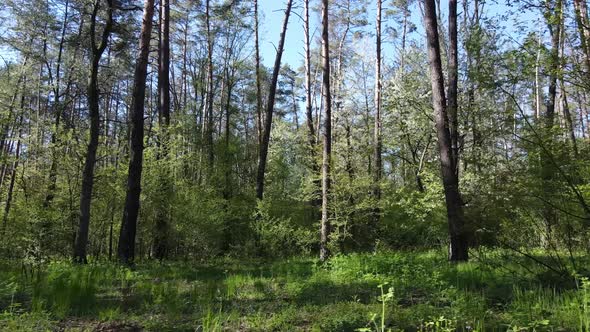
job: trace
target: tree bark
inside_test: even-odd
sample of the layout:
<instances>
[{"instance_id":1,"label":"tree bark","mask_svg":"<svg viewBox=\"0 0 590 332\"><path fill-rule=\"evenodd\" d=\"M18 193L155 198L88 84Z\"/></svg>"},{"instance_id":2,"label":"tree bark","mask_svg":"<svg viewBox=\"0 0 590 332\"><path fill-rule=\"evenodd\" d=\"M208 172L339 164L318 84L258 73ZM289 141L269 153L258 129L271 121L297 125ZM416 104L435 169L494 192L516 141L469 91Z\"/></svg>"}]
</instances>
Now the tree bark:
<instances>
[{"instance_id":1,"label":"tree bark","mask_svg":"<svg viewBox=\"0 0 590 332\"><path fill-rule=\"evenodd\" d=\"M332 105L330 86L330 66L329 43L329 0L322 0L322 43L323 77L323 94L325 112L324 117L323 150L322 177L322 214L320 236L320 260L324 261L328 259L330 255L330 251L328 245L331 228L329 210L331 182L331 176L332 124L332 117L331 113Z\"/></svg>"},{"instance_id":2,"label":"tree bark","mask_svg":"<svg viewBox=\"0 0 590 332\"><path fill-rule=\"evenodd\" d=\"M208 156L208 174L211 175L214 161L213 130L214 126L213 111L214 102L213 100L214 96L213 91L214 87L213 76L213 37L211 32L210 15L210 0L206 0L206 19L208 62L208 86L207 91L206 114L207 119L206 132L206 141Z\"/></svg>"},{"instance_id":3,"label":"tree bark","mask_svg":"<svg viewBox=\"0 0 590 332\"><path fill-rule=\"evenodd\" d=\"M427 38L428 55L430 70L430 76L432 88L434 114L435 118L442 177L446 204L450 239L449 260L453 262L468 261L468 239L464 227L464 220L462 204L459 189L459 183L452 152L451 137L448 123L444 79L442 67L435 0L424 0L424 21Z\"/></svg>"},{"instance_id":4,"label":"tree bark","mask_svg":"<svg viewBox=\"0 0 590 332\"><path fill-rule=\"evenodd\" d=\"M254 8L255 30L255 59L256 81L256 96L257 100L256 109L256 124L258 143L259 148L262 144L262 134L263 130L262 123L262 90L261 83L260 60L259 31L259 19L258 4L258 0L254 0Z\"/></svg>"},{"instance_id":5,"label":"tree bark","mask_svg":"<svg viewBox=\"0 0 590 332\"><path fill-rule=\"evenodd\" d=\"M575 127L569 105L567 93L566 88L566 83L564 78L565 66L565 62L560 60L560 69L559 73L560 75L559 79L560 85L560 93L562 104L563 115L565 119L566 124L566 128L568 132L572 147L574 158L578 158L578 150L576 137L575 132ZM560 58L565 58L565 48L566 34L564 14L563 9L560 13L560 25L561 23L560 32L561 33L560 40L560 51L561 55Z\"/></svg>"},{"instance_id":6,"label":"tree bark","mask_svg":"<svg viewBox=\"0 0 590 332\"><path fill-rule=\"evenodd\" d=\"M150 42L154 9L154 0L145 0L144 5L142 27L140 38L139 53L136 62L134 77L135 81L133 89L133 97L131 111L131 139L130 150L131 148L129 167L126 198L118 245L118 256L120 261L125 264L133 264L135 257L135 241L137 220L140 204L141 182L142 165L143 161L144 115L145 91Z\"/></svg>"},{"instance_id":7,"label":"tree bark","mask_svg":"<svg viewBox=\"0 0 590 332\"><path fill-rule=\"evenodd\" d=\"M449 0L449 24L448 28L449 32L448 72L448 76L449 80L448 85L448 113L450 129L451 143L453 161L457 175L458 177L459 167L459 141L458 118L458 41L457 18L457 0Z\"/></svg>"},{"instance_id":8,"label":"tree bark","mask_svg":"<svg viewBox=\"0 0 590 332\"><path fill-rule=\"evenodd\" d=\"M17 139L18 141L16 147L15 155L14 157L15 159L12 166L11 176L5 205L2 226L2 234L3 236L5 231L10 211L12 201L13 197L15 183L20 156L21 147L22 143L22 136L23 132L22 127L22 121L23 115L21 115L21 119L19 122L19 133Z\"/></svg>"},{"instance_id":9,"label":"tree bark","mask_svg":"<svg viewBox=\"0 0 590 332\"><path fill-rule=\"evenodd\" d=\"M160 179L161 195L169 192L168 173L166 160L168 155L169 147L170 105L170 4L169 0L161 0L160 9L160 31L161 35L159 47L158 83L159 95L159 108L162 120L160 124L160 157L165 160L162 171L166 174ZM169 222L168 218L169 210L169 197L165 197L158 208L154 238L154 257L157 259L162 259L166 257L167 251L168 234Z\"/></svg>"},{"instance_id":10,"label":"tree bark","mask_svg":"<svg viewBox=\"0 0 590 332\"><path fill-rule=\"evenodd\" d=\"M20 82L22 78L22 89L20 101L20 115L18 115L19 120L15 123L15 127L19 128L17 140L18 140L15 155L15 159L12 166L12 170L4 209L4 213L0 235L2 237L4 236L7 225L9 215L11 206L16 178L16 174L19 162L22 142L24 113L23 115L25 104L25 100L26 82L27 78L23 72L19 78L19 83L17 87L17 91L20 86ZM25 57L25 65L27 59ZM5 157L8 158L8 153Z\"/></svg>"},{"instance_id":11,"label":"tree bark","mask_svg":"<svg viewBox=\"0 0 590 332\"><path fill-rule=\"evenodd\" d=\"M585 61L588 79L590 80L590 21L588 17L588 12L587 7L586 0L574 0L574 5L575 15L579 33L579 37L581 42L581 47L585 56ZM588 86L585 88L590 91L590 82Z\"/></svg>"},{"instance_id":12,"label":"tree bark","mask_svg":"<svg viewBox=\"0 0 590 332\"><path fill-rule=\"evenodd\" d=\"M561 22L562 0L546 0L546 10L545 14L551 37L552 47L550 51L549 66L548 70L549 74L548 100L546 106L544 117L545 133L549 149L553 146L554 135L555 115L557 95L557 87L560 65L560 56ZM541 178L544 184L543 187L545 198L548 201L552 195L553 189L552 187L554 168L551 162L550 151L541 151ZM542 213L545 220L547 230L547 234L550 238L554 226L557 221L557 215L555 209L548 204L544 204Z\"/></svg>"},{"instance_id":13,"label":"tree bark","mask_svg":"<svg viewBox=\"0 0 590 332\"><path fill-rule=\"evenodd\" d=\"M46 196L44 202L44 207L48 207L54 199L57 183L57 178L58 158L56 154L57 150L58 136L59 134L61 117L63 112L63 107L60 98L61 72L62 57L65 41L65 36L68 20L69 0L66 0L60 40L58 48L57 65L55 74L56 78L54 88L54 106L55 118L54 129L51 135L51 163L49 175L49 183Z\"/></svg>"},{"instance_id":14,"label":"tree bark","mask_svg":"<svg viewBox=\"0 0 590 332\"><path fill-rule=\"evenodd\" d=\"M382 176L382 137L381 133L382 129L381 115L382 101L382 82L381 67L382 63L381 46L382 5L382 0L377 0L376 33L376 51L375 74L375 94L374 98L375 106L374 133L374 156L373 158L375 162L373 170L373 195L376 202L373 211L373 221L375 230L380 218L380 208L378 207L381 196L381 191L380 184Z\"/></svg>"},{"instance_id":15,"label":"tree bark","mask_svg":"<svg viewBox=\"0 0 590 332\"><path fill-rule=\"evenodd\" d=\"M309 0L304 0L304 23L305 45L305 90L306 94L305 109L308 141L310 156L310 167L312 174L314 186L314 190L310 203L312 210L311 218L315 220L319 219L319 214L321 203L320 195L321 189L321 181L319 178L320 170L320 166L318 162L317 149L317 138L314 123L314 119L312 107L313 100L312 95L311 57L311 45L309 7Z\"/></svg>"},{"instance_id":16,"label":"tree bark","mask_svg":"<svg viewBox=\"0 0 590 332\"><path fill-rule=\"evenodd\" d=\"M285 11L285 15L276 56L274 66L266 108L262 140L259 150L259 160L257 173L256 190L257 199L262 200L264 192L264 182L268 151L272 126L272 120L276 95L277 85L281 64L282 55L283 53L287 28L292 6L292 0L289 0Z\"/></svg>"},{"instance_id":17,"label":"tree bark","mask_svg":"<svg viewBox=\"0 0 590 332\"><path fill-rule=\"evenodd\" d=\"M91 70L88 83L87 92L87 97L89 109L90 123L90 137L84 164L80 202L80 214L78 231L76 237L74 251L74 261L78 263L87 263L87 248L89 229L91 204L94 180L94 169L96 162L96 155L98 146L100 125L99 112L99 95L98 78L99 66L102 55L107 46L113 23L113 11L114 9L113 0L106 0L108 6L107 11L107 16L100 43L98 45L95 37L98 12L101 0L96 0L91 16L90 27L91 55Z\"/></svg>"}]
</instances>

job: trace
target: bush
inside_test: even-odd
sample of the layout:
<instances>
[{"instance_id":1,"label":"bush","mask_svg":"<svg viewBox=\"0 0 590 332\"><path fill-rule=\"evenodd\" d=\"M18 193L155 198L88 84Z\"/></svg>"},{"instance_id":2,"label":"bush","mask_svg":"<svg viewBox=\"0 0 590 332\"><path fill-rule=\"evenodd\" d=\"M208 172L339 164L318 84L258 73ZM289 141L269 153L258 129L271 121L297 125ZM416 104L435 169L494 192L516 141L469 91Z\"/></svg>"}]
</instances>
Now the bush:
<instances>
[{"instance_id":1,"label":"bush","mask_svg":"<svg viewBox=\"0 0 590 332\"><path fill-rule=\"evenodd\" d=\"M297 225L292 222L291 218L276 217L272 216L269 211L270 207L266 200L259 203L257 215L254 215L253 230L258 241L259 248L266 257L288 257L296 255L309 254L317 241L316 234L310 230Z\"/></svg>"}]
</instances>

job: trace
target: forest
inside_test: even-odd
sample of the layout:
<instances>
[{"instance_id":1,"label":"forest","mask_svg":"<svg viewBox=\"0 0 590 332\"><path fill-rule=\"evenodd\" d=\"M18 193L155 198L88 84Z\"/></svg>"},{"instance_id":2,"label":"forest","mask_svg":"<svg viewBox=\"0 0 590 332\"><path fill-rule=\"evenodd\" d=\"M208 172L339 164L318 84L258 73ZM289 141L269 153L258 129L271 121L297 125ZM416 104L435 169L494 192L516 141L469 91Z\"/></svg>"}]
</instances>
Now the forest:
<instances>
[{"instance_id":1,"label":"forest","mask_svg":"<svg viewBox=\"0 0 590 332\"><path fill-rule=\"evenodd\" d=\"M0 0L0 331L466 331L590 331L590 18L585 0Z\"/></svg>"}]
</instances>

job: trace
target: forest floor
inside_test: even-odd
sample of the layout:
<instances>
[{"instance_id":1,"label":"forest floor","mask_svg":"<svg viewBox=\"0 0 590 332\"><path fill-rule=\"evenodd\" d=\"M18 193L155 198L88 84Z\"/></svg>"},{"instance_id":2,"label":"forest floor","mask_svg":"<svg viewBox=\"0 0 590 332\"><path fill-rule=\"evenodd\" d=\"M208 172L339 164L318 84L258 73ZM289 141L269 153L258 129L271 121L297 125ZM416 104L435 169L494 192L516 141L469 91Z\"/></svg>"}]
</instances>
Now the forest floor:
<instances>
[{"instance_id":1,"label":"forest floor","mask_svg":"<svg viewBox=\"0 0 590 332\"><path fill-rule=\"evenodd\" d=\"M0 267L0 331L389 331L487 331L498 330L524 331L590 331L590 284L585 278L571 278L570 282L527 261L506 263L505 255L497 251L482 254L468 264L450 265L442 251L423 252L356 254L336 257L323 266L310 257L269 262L221 259L205 264L185 262L158 263L154 262L140 263L132 270L110 263L100 263L78 266L63 262L49 264L39 271L24 273L22 267L4 262Z\"/></svg>"}]
</instances>

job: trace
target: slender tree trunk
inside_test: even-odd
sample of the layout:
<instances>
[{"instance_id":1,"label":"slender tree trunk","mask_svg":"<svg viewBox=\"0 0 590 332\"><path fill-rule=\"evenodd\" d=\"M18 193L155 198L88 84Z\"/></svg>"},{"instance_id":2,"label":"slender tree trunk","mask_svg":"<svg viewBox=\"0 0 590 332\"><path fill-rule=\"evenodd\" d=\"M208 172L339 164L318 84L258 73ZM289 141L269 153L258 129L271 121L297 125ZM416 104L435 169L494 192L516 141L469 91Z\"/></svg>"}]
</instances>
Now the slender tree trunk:
<instances>
[{"instance_id":1,"label":"slender tree trunk","mask_svg":"<svg viewBox=\"0 0 590 332\"><path fill-rule=\"evenodd\" d=\"M330 251L328 247L329 238L331 231L329 208L331 189L331 161L332 139L332 117L331 113L332 105L330 86L330 65L329 42L329 0L322 0L322 29L323 77L324 107L325 111L324 118L323 147L322 182L322 214L320 234L320 260L324 261L328 259L330 255Z\"/></svg>"},{"instance_id":2,"label":"slender tree trunk","mask_svg":"<svg viewBox=\"0 0 590 332\"><path fill-rule=\"evenodd\" d=\"M278 47L273 71L266 109L266 114L264 120L264 128L261 145L259 149L259 159L256 186L256 191L257 199L262 200L264 192L264 182L267 160L268 151L272 126L272 120L274 109L278 79L284 47L286 34L293 1L289 0L286 9Z\"/></svg>"},{"instance_id":3,"label":"slender tree trunk","mask_svg":"<svg viewBox=\"0 0 590 332\"><path fill-rule=\"evenodd\" d=\"M305 0L304 5L304 22L305 44L305 79L306 101L305 107L306 111L306 121L308 132L308 141L310 156L310 166L314 179L314 193L310 202L312 210L311 220L316 220L320 217L318 214L320 210L321 202L320 196L321 188L321 180L319 179L320 167L318 163L317 148L317 138L314 123L314 118L312 108L312 88L311 65L311 45L309 7L309 0Z\"/></svg>"},{"instance_id":4,"label":"slender tree trunk","mask_svg":"<svg viewBox=\"0 0 590 332\"><path fill-rule=\"evenodd\" d=\"M12 169L10 181L4 211L2 226L2 235L3 235L6 227L10 211L12 201L13 197L15 183L20 156L21 147L22 143L21 138L22 140L22 129L23 128L19 129L19 133L17 138L18 142L17 142L13 165L12 164ZM21 119L19 127L20 128L22 124L22 114Z\"/></svg>"},{"instance_id":5,"label":"slender tree trunk","mask_svg":"<svg viewBox=\"0 0 590 332\"><path fill-rule=\"evenodd\" d=\"M78 263L87 263L87 249L90 218L90 212L94 180L94 169L96 162L96 155L98 146L100 121L99 110L99 95L98 78L99 66L102 55L107 46L113 23L113 0L106 0L108 15L101 38L100 44L98 46L95 38L96 32L97 16L101 0L96 0L91 17L90 29L91 51L91 70L87 88L90 122L90 136L84 165L80 201L80 212L79 225L75 243L74 254L74 261Z\"/></svg>"},{"instance_id":6,"label":"slender tree trunk","mask_svg":"<svg viewBox=\"0 0 590 332\"><path fill-rule=\"evenodd\" d=\"M189 12L187 11L185 19L185 24L183 33L182 56L182 71L181 76L182 98L182 104L181 106L183 114L186 114L187 110L188 81L187 68L188 44L189 15Z\"/></svg>"},{"instance_id":7,"label":"slender tree trunk","mask_svg":"<svg viewBox=\"0 0 590 332\"><path fill-rule=\"evenodd\" d=\"M549 83L548 94L549 92L549 98L546 106L545 119L545 125L547 129L553 128L555 120L555 111L557 95L557 84L560 65L559 56L561 29L561 22L562 0L556 0L553 5L551 0L547 0L547 5L549 8L551 19L548 23L551 36L552 46L550 54Z\"/></svg>"},{"instance_id":8,"label":"slender tree trunk","mask_svg":"<svg viewBox=\"0 0 590 332\"><path fill-rule=\"evenodd\" d=\"M561 93L563 106L563 111L566 122L566 126L569 134L569 138L571 142L572 146L572 150L576 159L578 156L578 150L576 137L575 133L575 129L567 98L567 94L565 90L565 85L562 81Z\"/></svg>"},{"instance_id":9,"label":"slender tree trunk","mask_svg":"<svg viewBox=\"0 0 590 332\"><path fill-rule=\"evenodd\" d=\"M539 33L538 40L537 53L535 65L535 121L540 119L541 110L542 90L540 84L540 72L541 50L541 36Z\"/></svg>"},{"instance_id":10,"label":"slender tree trunk","mask_svg":"<svg viewBox=\"0 0 590 332\"><path fill-rule=\"evenodd\" d=\"M214 123L213 114L213 107L214 103L213 98L214 96L213 91L214 87L213 76L213 38L210 23L210 0L206 0L206 22L208 53L208 82L206 110L207 121L206 132L206 142L208 154L208 174L211 174L213 170L214 157L213 134Z\"/></svg>"},{"instance_id":11,"label":"slender tree trunk","mask_svg":"<svg viewBox=\"0 0 590 332\"><path fill-rule=\"evenodd\" d=\"M233 72L231 77L230 78L228 73L228 79L227 77L228 85L227 91L228 90L226 103L225 110L225 140L224 138L225 146L225 173L224 171L225 184L223 194L225 200L230 200L232 191L231 182L231 168L232 153L230 150L231 126L230 118L231 114L231 98L234 84Z\"/></svg>"},{"instance_id":12,"label":"slender tree trunk","mask_svg":"<svg viewBox=\"0 0 590 332\"><path fill-rule=\"evenodd\" d=\"M0 140L0 158L2 162L2 169L0 172L0 188L3 187L5 176L8 166L8 140L10 133L14 131L18 124L18 116L14 114L14 109L19 93L21 94L21 113L24 106L24 102L23 98L25 93L26 84L26 75L25 70L29 57L25 56L15 90L8 108L8 118L6 121L2 131L2 136ZM11 121L12 122L12 128L11 129Z\"/></svg>"},{"instance_id":13,"label":"slender tree trunk","mask_svg":"<svg viewBox=\"0 0 590 332\"><path fill-rule=\"evenodd\" d=\"M575 127L571 113L567 97L566 84L564 78L565 67L565 63L561 59L565 59L566 56L565 51L565 44L566 38L565 21L563 9L560 13L560 25L561 23L560 32L561 33L560 40L560 51L561 55L560 59L560 70L559 72L560 76L559 80L560 84L560 93L562 104L563 115L565 120L566 128L569 134L569 138L571 142L572 151L576 159L578 156L578 150L575 132Z\"/></svg>"},{"instance_id":14,"label":"slender tree trunk","mask_svg":"<svg viewBox=\"0 0 590 332\"><path fill-rule=\"evenodd\" d=\"M346 13L344 30L338 44L335 69L332 71L333 75L331 83L333 85L332 92L332 97L334 105L334 113L332 117L332 127L337 128L339 122L339 118L343 105L343 94L342 89L344 82L344 60L343 62L344 54L344 49L348 35L351 29L352 20L351 15L351 0L340 0L343 2L340 6L346 9ZM337 142L339 138L339 132L335 131L332 138L332 142Z\"/></svg>"},{"instance_id":15,"label":"slender tree trunk","mask_svg":"<svg viewBox=\"0 0 590 332\"><path fill-rule=\"evenodd\" d=\"M463 209L459 189L459 183L454 163L452 151L451 138L448 122L446 106L446 99L438 30L435 0L424 0L424 20L427 37L427 43L433 99L433 104L441 166L441 170L446 204L450 239L449 260L455 262L468 260L468 239L464 227Z\"/></svg>"},{"instance_id":16,"label":"slender tree trunk","mask_svg":"<svg viewBox=\"0 0 590 332\"><path fill-rule=\"evenodd\" d=\"M381 115L382 103L382 82L381 67L382 63L381 46L382 5L382 0L377 0L376 33L376 51L375 74L375 94L374 98L375 106L374 133L374 162L375 162L373 170L373 195L376 202L373 211L373 231L376 231L377 225L380 219L380 213L379 202L381 198L381 191L380 184L382 176L382 137L381 133L382 129Z\"/></svg>"},{"instance_id":17,"label":"slender tree trunk","mask_svg":"<svg viewBox=\"0 0 590 332\"><path fill-rule=\"evenodd\" d=\"M160 9L160 28L161 36L159 48L158 82L159 96L159 108L162 120L160 124L160 135L161 151L160 156L165 160L162 171L166 174L160 180L160 188L162 196L171 192L169 189L168 165L167 161L169 149L170 103L170 5L169 0L161 0ZM169 224L169 197L163 197L157 215L154 238L154 257L161 260L165 258L167 253L168 234Z\"/></svg>"},{"instance_id":18,"label":"slender tree trunk","mask_svg":"<svg viewBox=\"0 0 590 332\"><path fill-rule=\"evenodd\" d=\"M584 55L588 79L589 79L588 85L585 89L590 91L590 21L588 17L588 13L587 4L586 0L574 0L574 7L576 20L578 28L582 51L583 51Z\"/></svg>"},{"instance_id":19,"label":"slender tree trunk","mask_svg":"<svg viewBox=\"0 0 590 332\"><path fill-rule=\"evenodd\" d=\"M145 91L151 34L152 28L152 22L154 11L154 0L145 0L144 5L142 26L140 38L139 52L136 62L134 76L135 82L133 88L133 95L131 111L131 155L128 174L126 198L118 245L118 256L120 261L126 264L133 264L135 257L135 247L136 227L140 204L142 165L143 161L144 115Z\"/></svg>"},{"instance_id":20,"label":"slender tree trunk","mask_svg":"<svg viewBox=\"0 0 590 332\"><path fill-rule=\"evenodd\" d=\"M408 19L410 15L410 14L409 8L408 10L409 5L406 1L406 3L403 9L403 21L402 26L403 24L402 33L401 46L400 65L399 69L400 73L401 73L400 78L404 77L405 70L406 48L406 43L408 31Z\"/></svg>"},{"instance_id":21,"label":"slender tree trunk","mask_svg":"<svg viewBox=\"0 0 590 332\"><path fill-rule=\"evenodd\" d=\"M64 106L61 105L60 87L61 83L61 71L62 57L65 41L65 37L68 21L69 0L66 0L60 40L58 49L58 53L56 71L56 77L54 89L54 101L55 123L55 127L51 134L51 158L52 160L49 175L49 183L46 196L44 202L44 207L48 207L51 203L55 194L57 178L58 158L56 155L57 149L58 138L60 127L60 122Z\"/></svg>"},{"instance_id":22,"label":"slender tree trunk","mask_svg":"<svg viewBox=\"0 0 590 332\"><path fill-rule=\"evenodd\" d=\"M452 152L453 162L458 178L459 166L459 146L458 113L458 42L457 13L457 0L449 0L449 24L448 28L449 32L448 74L449 81L448 84L448 112Z\"/></svg>"},{"instance_id":23,"label":"slender tree trunk","mask_svg":"<svg viewBox=\"0 0 590 332\"><path fill-rule=\"evenodd\" d=\"M300 127L299 124L298 109L298 105L295 84L295 80L294 78L291 82L291 93L293 108L292 113L293 111L294 120L296 128L297 133L298 132Z\"/></svg>"},{"instance_id":24,"label":"slender tree trunk","mask_svg":"<svg viewBox=\"0 0 590 332\"><path fill-rule=\"evenodd\" d=\"M256 82L256 96L257 100L256 109L256 117L258 144L259 147L262 146L263 129L262 122L262 90L261 83L260 60L259 31L259 19L258 4L258 0L254 0L255 37L255 60Z\"/></svg>"},{"instance_id":25,"label":"slender tree trunk","mask_svg":"<svg viewBox=\"0 0 590 332\"><path fill-rule=\"evenodd\" d=\"M544 116L545 133L549 143L550 149L553 145L557 94L557 87L560 65L560 54L561 22L562 0L546 0L548 24L551 37L552 47L550 52L549 67L549 76L548 99ZM553 190L552 186L553 174L555 170L550 160L551 156L545 150L541 154L541 178L544 183L545 199L549 200L552 195ZM547 234L550 238L554 226L557 221L557 215L555 209L546 203L543 208L543 216L545 220L547 229Z\"/></svg>"},{"instance_id":26,"label":"slender tree trunk","mask_svg":"<svg viewBox=\"0 0 590 332\"><path fill-rule=\"evenodd\" d=\"M20 101L20 114L18 115L19 119L15 126L19 128L17 140L18 140L15 155L15 159L13 163L10 181L5 205L1 231L0 236L3 237L6 229L13 196L14 188L19 160L22 142L23 129L23 125L25 101L26 81L26 77L24 73L19 77L19 82L22 78L22 89ZM26 57L25 62L26 64Z\"/></svg>"}]
</instances>

